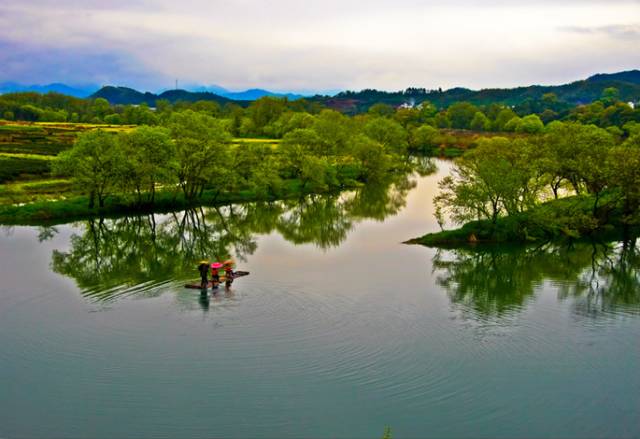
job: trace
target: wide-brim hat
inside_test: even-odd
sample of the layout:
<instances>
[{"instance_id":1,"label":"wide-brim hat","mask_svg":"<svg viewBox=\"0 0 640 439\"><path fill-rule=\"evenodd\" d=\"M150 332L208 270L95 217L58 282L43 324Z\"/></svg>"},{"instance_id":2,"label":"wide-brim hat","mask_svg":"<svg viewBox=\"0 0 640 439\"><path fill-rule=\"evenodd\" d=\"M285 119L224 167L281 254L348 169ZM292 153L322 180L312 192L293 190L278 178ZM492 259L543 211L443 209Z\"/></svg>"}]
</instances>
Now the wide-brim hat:
<instances>
[{"instance_id":1,"label":"wide-brim hat","mask_svg":"<svg viewBox=\"0 0 640 439\"><path fill-rule=\"evenodd\" d=\"M218 269L216 268L220 268L224 265L223 264L219 262L216 262L211 264L211 268Z\"/></svg>"}]
</instances>

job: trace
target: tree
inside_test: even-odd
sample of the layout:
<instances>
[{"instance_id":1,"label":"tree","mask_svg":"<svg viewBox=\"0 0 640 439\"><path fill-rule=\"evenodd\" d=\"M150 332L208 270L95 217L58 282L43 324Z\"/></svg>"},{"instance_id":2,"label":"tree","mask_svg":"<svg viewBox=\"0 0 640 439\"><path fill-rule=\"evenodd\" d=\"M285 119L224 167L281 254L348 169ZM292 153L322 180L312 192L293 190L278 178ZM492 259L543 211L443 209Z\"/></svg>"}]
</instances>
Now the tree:
<instances>
[{"instance_id":1,"label":"tree","mask_svg":"<svg viewBox=\"0 0 640 439\"><path fill-rule=\"evenodd\" d=\"M608 87L603 90L601 100L606 105L610 105L616 102L619 98L619 90L615 87Z\"/></svg>"},{"instance_id":2,"label":"tree","mask_svg":"<svg viewBox=\"0 0 640 439\"><path fill-rule=\"evenodd\" d=\"M191 199L201 195L206 184L216 188L219 194L225 183L229 171L225 165L229 151L228 147L232 140L222 121L207 115L188 110L183 112L172 113L167 126L175 143L177 163L176 172L177 180L184 193L186 198Z\"/></svg>"},{"instance_id":3,"label":"tree","mask_svg":"<svg viewBox=\"0 0 640 439\"><path fill-rule=\"evenodd\" d=\"M350 119L341 113L333 110L323 110L320 114L316 116L312 128L318 135L324 144L327 150L334 151L338 154L345 153L348 142L353 133Z\"/></svg>"},{"instance_id":4,"label":"tree","mask_svg":"<svg viewBox=\"0 0 640 439\"><path fill-rule=\"evenodd\" d=\"M448 107L447 112L449 118L451 122L451 127L459 129L468 129L475 115L479 110L476 106L468 102L457 102Z\"/></svg>"},{"instance_id":5,"label":"tree","mask_svg":"<svg viewBox=\"0 0 640 439\"><path fill-rule=\"evenodd\" d=\"M532 134L540 133L543 129L544 125L539 116L535 115L536 114L532 114L524 117L516 128L516 131L525 133Z\"/></svg>"},{"instance_id":6,"label":"tree","mask_svg":"<svg viewBox=\"0 0 640 439\"><path fill-rule=\"evenodd\" d=\"M61 153L53 164L53 172L60 175L70 175L75 186L89 194L89 208L94 208L96 197L100 207L104 207L105 199L116 191L123 178L126 157L122 152L115 135L102 130L96 130L81 133L78 137L72 148Z\"/></svg>"},{"instance_id":7,"label":"tree","mask_svg":"<svg viewBox=\"0 0 640 439\"><path fill-rule=\"evenodd\" d=\"M122 114L122 119L125 124L142 125L157 125L159 121L157 115L149 108L147 104L144 103L138 106L126 106Z\"/></svg>"},{"instance_id":8,"label":"tree","mask_svg":"<svg viewBox=\"0 0 640 439\"><path fill-rule=\"evenodd\" d=\"M367 136L361 135L357 135L351 142L350 151L354 158L359 161L362 167L365 180L370 181L379 180L383 177L390 165L390 156L386 153L383 145Z\"/></svg>"},{"instance_id":9,"label":"tree","mask_svg":"<svg viewBox=\"0 0 640 439\"><path fill-rule=\"evenodd\" d=\"M301 147L305 154L321 156L327 157L335 153L335 148L330 145L321 138L315 130L311 129L296 129L285 135L282 141L281 146L287 147L289 145L294 144Z\"/></svg>"},{"instance_id":10,"label":"tree","mask_svg":"<svg viewBox=\"0 0 640 439\"><path fill-rule=\"evenodd\" d=\"M272 196L276 194L282 185L282 181L280 175L283 162L279 154L274 154L271 145L251 142L249 143L241 143L231 151L228 166L231 173L227 186L229 190L237 190L241 187L250 188L258 194L265 196ZM237 184L236 188L233 184Z\"/></svg>"},{"instance_id":11,"label":"tree","mask_svg":"<svg viewBox=\"0 0 640 439\"><path fill-rule=\"evenodd\" d=\"M507 131L505 127L508 122L515 117L517 117L516 113L510 108L504 108L499 111L497 115L493 124L493 129L496 131Z\"/></svg>"},{"instance_id":12,"label":"tree","mask_svg":"<svg viewBox=\"0 0 640 439\"><path fill-rule=\"evenodd\" d=\"M577 194L585 191L595 196L594 207L594 213L597 208L600 196L606 186L607 182L604 166L609 150L614 144L613 137L605 130L592 125L585 125L570 123L552 122L547 129L543 141L545 150L550 158L547 163L550 167L546 170L551 174L569 182Z\"/></svg>"},{"instance_id":13,"label":"tree","mask_svg":"<svg viewBox=\"0 0 640 439\"><path fill-rule=\"evenodd\" d=\"M435 140L439 133L437 129L429 125L423 125L411 131L410 139L409 143L412 148L421 151L426 152L437 146Z\"/></svg>"},{"instance_id":14,"label":"tree","mask_svg":"<svg viewBox=\"0 0 640 439\"><path fill-rule=\"evenodd\" d=\"M504 125L503 130L509 132L515 132L520 130L520 125L521 127L522 120L520 117L516 116L512 118Z\"/></svg>"},{"instance_id":15,"label":"tree","mask_svg":"<svg viewBox=\"0 0 640 439\"><path fill-rule=\"evenodd\" d=\"M266 96L253 102L247 110L247 114L253 123L253 127L257 135L271 134L272 129L270 125L277 121L277 120L286 109L286 103L284 99Z\"/></svg>"},{"instance_id":16,"label":"tree","mask_svg":"<svg viewBox=\"0 0 640 439\"><path fill-rule=\"evenodd\" d=\"M389 119L377 118L371 120L365 124L364 129L365 134L372 139L378 142L384 147L389 150L401 154L405 154L408 144L407 140L408 136L406 130L398 123Z\"/></svg>"},{"instance_id":17,"label":"tree","mask_svg":"<svg viewBox=\"0 0 640 439\"><path fill-rule=\"evenodd\" d=\"M524 143L513 143L504 138L494 138L481 141L478 147L470 151L456 161L452 174L439 182L440 193L434 199L438 215L442 215L443 211L448 211L453 221L460 223L477 219L489 219L494 224L502 213L512 214L523 211L537 200L539 186L530 184L534 171L528 164L527 150Z\"/></svg>"},{"instance_id":18,"label":"tree","mask_svg":"<svg viewBox=\"0 0 640 439\"><path fill-rule=\"evenodd\" d=\"M470 123L470 129L477 131L488 131L491 126L491 122L483 112L477 111L474 116Z\"/></svg>"},{"instance_id":19,"label":"tree","mask_svg":"<svg viewBox=\"0 0 640 439\"><path fill-rule=\"evenodd\" d=\"M282 137L288 133L296 129L309 128L313 126L315 119L313 116L305 112L299 112L285 111L273 125L273 134L277 137Z\"/></svg>"},{"instance_id":20,"label":"tree","mask_svg":"<svg viewBox=\"0 0 640 439\"><path fill-rule=\"evenodd\" d=\"M106 99L102 98L96 98L93 102L92 107L92 111L94 115L101 119L109 113L111 109L110 104Z\"/></svg>"},{"instance_id":21,"label":"tree","mask_svg":"<svg viewBox=\"0 0 640 439\"><path fill-rule=\"evenodd\" d=\"M141 126L132 131L119 133L118 138L122 151L127 158L125 174L126 178L123 182L125 189L133 188L137 196L138 204L142 203L145 193L149 202L154 203L157 185L175 182L174 178L177 166L175 144L171 141L167 129L155 127Z\"/></svg>"},{"instance_id":22,"label":"tree","mask_svg":"<svg viewBox=\"0 0 640 439\"><path fill-rule=\"evenodd\" d=\"M392 116L395 112L394 108L388 104L380 103L376 103L369 108L368 113L374 116L379 117L387 117Z\"/></svg>"},{"instance_id":23,"label":"tree","mask_svg":"<svg viewBox=\"0 0 640 439\"><path fill-rule=\"evenodd\" d=\"M611 187L619 192L623 200L623 221L627 224L636 224L640 223L640 182L640 146L640 136L636 136L638 139L634 142L627 141L621 146L614 147L609 151L606 163L606 178Z\"/></svg>"},{"instance_id":24,"label":"tree","mask_svg":"<svg viewBox=\"0 0 640 439\"><path fill-rule=\"evenodd\" d=\"M442 111L438 113L437 113L434 119L435 126L439 128L450 128L451 126L451 122L446 112Z\"/></svg>"}]
</instances>

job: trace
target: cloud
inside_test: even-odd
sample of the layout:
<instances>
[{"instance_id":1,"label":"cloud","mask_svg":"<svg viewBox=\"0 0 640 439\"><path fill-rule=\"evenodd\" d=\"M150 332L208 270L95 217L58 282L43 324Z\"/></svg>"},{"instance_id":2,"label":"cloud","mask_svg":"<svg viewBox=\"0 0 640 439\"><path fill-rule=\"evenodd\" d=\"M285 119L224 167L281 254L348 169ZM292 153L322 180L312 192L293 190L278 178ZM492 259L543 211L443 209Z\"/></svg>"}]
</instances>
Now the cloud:
<instances>
[{"instance_id":1,"label":"cloud","mask_svg":"<svg viewBox=\"0 0 640 439\"><path fill-rule=\"evenodd\" d=\"M107 2L94 0L0 0L4 7L0 19L0 79L35 82L74 81L124 84L147 89L169 87L177 77L183 83L219 84L229 88L267 87L282 90L312 90L375 87L395 90L409 86L446 87L458 85L481 87L563 82L601 71L620 70L638 66L640 56L632 43L638 39L638 25L629 20L640 16L639 1L568 0L559 4L550 0L509 1L493 0L487 1L459 0L447 1L401 0L348 0L301 1L287 0L182 0L116 0Z\"/></svg>"},{"instance_id":2,"label":"cloud","mask_svg":"<svg viewBox=\"0 0 640 439\"><path fill-rule=\"evenodd\" d=\"M569 26L561 27L560 29L566 32L587 35L605 35L614 38L624 40L640 40L640 24L614 25L597 26L593 27L573 26Z\"/></svg>"}]
</instances>

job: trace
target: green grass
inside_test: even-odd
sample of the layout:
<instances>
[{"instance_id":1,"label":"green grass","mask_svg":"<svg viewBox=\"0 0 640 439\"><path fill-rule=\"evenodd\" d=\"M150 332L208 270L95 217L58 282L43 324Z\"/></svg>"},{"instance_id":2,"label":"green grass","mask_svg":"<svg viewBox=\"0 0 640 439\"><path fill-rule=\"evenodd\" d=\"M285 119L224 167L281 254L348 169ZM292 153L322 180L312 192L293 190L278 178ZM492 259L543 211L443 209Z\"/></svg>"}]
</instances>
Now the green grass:
<instances>
[{"instance_id":1,"label":"green grass","mask_svg":"<svg viewBox=\"0 0 640 439\"><path fill-rule=\"evenodd\" d=\"M23 158L0 156L0 183L15 180L19 178L38 176L43 176L49 174L50 170L50 160L44 160L40 158Z\"/></svg>"},{"instance_id":2,"label":"green grass","mask_svg":"<svg viewBox=\"0 0 640 439\"><path fill-rule=\"evenodd\" d=\"M0 206L6 206L52 200L58 200L67 197L73 197L79 195L72 191L72 186L70 180L60 179L47 179L24 182L17 182L0 185Z\"/></svg>"},{"instance_id":3,"label":"green grass","mask_svg":"<svg viewBox=\"0 0 640 439\"><path fill-rule=\"evenodd\" d=\"M51 201L41 199L37 201L22 205L0 205L0 224L15 224L32 225L55 224L95 217L118 216L131 213L168 212L199 206L212 206L243 202L262 201L269 201L299 197L312 192L303 188L300 180L286 180L275 193L267 194L248 189L242 190L232 193L219 194L213 190L205 190L202 197L194 200L186 200L182 192L166 191L157 193L154 205L135 206L130 199L116 196L108 197L103 208L88 209L88 197L75 195L69 198ZM360 183L352 181L339 186L330 188L325 191L313 191L313 193L333 193L357 187ZM54 180L47 180L53 186ZM0 187L0 200L3 195Z\"/></svg>"},{"instance_id":4,"label":"green grass","mask_svg":"<svg viewBox=\"0 0 640 439\"><path fill-rule=\"evenodd\" d=\"M16 143L0 142L0 153L27 154L50 155L54 156L71 147L71 144L59 143L47 143L45 142L41 143L37 142L21 143Z\"/></svg>"},{"instance_id":5,"label":"green grass","mask_svg":"<svg viewBox=\"0 0 640 439\"><path fill-rule=\"evenodd\" d=\"M55 160L56 157L51 155L34 154L24 153L14 153L0 152L0 160L7 158L18 159L44 160L46 161Z\"/></svg>"},{"instance_id":6,"label":"green grass","mask_svg":"<svg viewBox=\"0 0 640 439\"><path fill-rule=\"evenodd\" d=\"M17 131L15 132L36 131L42 131L42 128L40 126L34 125L19 124L8 122L10 123L6 123L0 124L0 133L8 132L12 132Z\"/></svg>"}]
</instances>

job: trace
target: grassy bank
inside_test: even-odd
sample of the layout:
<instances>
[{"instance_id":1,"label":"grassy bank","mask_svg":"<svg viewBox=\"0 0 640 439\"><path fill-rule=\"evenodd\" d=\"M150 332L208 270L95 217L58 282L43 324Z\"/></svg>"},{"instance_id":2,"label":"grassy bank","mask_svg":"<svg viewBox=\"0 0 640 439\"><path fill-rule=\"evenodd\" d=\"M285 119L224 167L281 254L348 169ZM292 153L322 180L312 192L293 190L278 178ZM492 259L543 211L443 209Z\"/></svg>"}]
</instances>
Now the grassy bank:
<instances>
[{"instance_id":1,"label":"grassy bank","mask_svg":"<svg viewBox=\"0 0 640 439\"><path fill-rule=\"evenodd\" d=\"M637 234L637 230L625 229L622 219L622 213L613 200L605 195L600 204L602 206L594 217L593 212L594 199L590 196L574 196L546 202L526 212L499 218L493 223L488 220L473 221L465 224L461 228L430 233L406 242L412 244L419 244L432 247L454 247L487 243L530 243L593 237L608 239L617 239L623 236L625 231Z\"/></svg>"},{"instance_id":2,"label":"grassy bank","mask_svg":"<svg viewBox=\"0 0 640 439\"><path fill-rule=\"evenodd\" d=\"M231 203L261 201L269 201L294 198L314 193L335 193L342 190L356 188L362 184L355 180L346 180L339 186L329 187L322 190L306 188L300 180L287 180L276 190L268 192L251 189L246 189L231 193L219 193L214 190L205 190L201 197L192 200L186 199L182 192L172 191L163 191L156 193L155 203L138 205L129 198L115 196L106 198L105 207L89 209L87 196L76 196L71 198L53 201L42 201L21 205L0 206L0 224L9 225L55 225L88 218L118 216L129 214L150 213L163 213L201 206L213 206Z\"/></svg>"}]
</instances>

